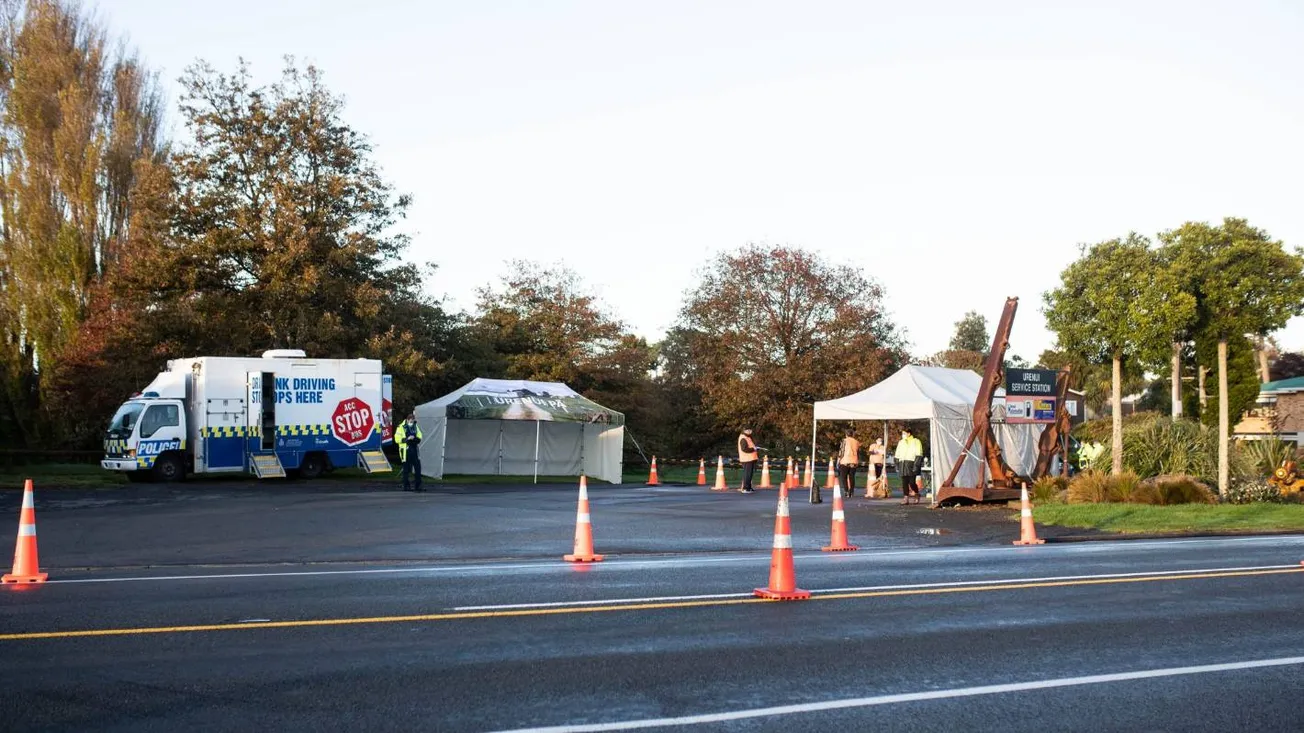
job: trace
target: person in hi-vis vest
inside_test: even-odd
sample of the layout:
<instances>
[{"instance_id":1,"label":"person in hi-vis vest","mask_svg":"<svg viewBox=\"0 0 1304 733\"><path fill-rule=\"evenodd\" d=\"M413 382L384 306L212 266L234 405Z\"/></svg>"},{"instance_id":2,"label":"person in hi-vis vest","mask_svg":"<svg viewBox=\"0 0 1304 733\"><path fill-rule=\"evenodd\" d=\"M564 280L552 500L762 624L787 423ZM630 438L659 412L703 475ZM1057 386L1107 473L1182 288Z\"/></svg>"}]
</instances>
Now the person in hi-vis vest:
<instances>
[{"instance_id":1,"label":"person in hi-vis vest","mask_svg":"<svg viewBox=\"0 0 1304 733\"><path fill-rule=\"evenodd\" d=\"M758 449L752 437L752 429L746 427L738 437L737 443L739 460L742 467L743 478L739 493L753 493L752 480L758 458Z\"/></svg>"},{"instance_id":2,"label":"person in hi-vis vest","mask_svg":"<svg viewBox=\"0 0 1304 733\"><path fill-rule=\"evenodd\" d=\"M920 491L917 481L920 469L920 461L923 455L922 443L907 430L903 430L901 437L894 454L897 464L897 469L902 481L903 495L902 504L911 503L919 503Z\"/></svg>"},{"instance_id":3,"label":"person in hi-vis vest","mask_svg":"<svg viewBox=\"0 0 1304 733\"><path fill-rule=\"evenodd\" d=\"M410 414L395 432L394 439L399 449L400 460L402 465L401 477L403 491L409 491L422 492L422 477L419 453L419 446L423 436L414 414ZM414 475L414 485L409 483L409 474Z\"/></svg>"}]
</instances>

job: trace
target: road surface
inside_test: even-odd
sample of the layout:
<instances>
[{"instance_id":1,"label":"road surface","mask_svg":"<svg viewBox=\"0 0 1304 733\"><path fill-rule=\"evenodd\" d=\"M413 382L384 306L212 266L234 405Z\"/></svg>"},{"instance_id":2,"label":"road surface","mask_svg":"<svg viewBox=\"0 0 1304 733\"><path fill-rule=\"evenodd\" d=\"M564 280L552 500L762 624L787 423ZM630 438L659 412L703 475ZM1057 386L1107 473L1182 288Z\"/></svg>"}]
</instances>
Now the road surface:
<instances>
[{"instance_id":1,"label":"road surface","mask_svg":"<svg viewBox=\"0 0 1304 733\"><path fill-rule=\"evenodd\" d=\"M598 565L574 566L546 558L407 564L378 563L65 571L47 585L0 593L0 718L10 730L417 730L450 731L556 730L809 731L910 730L1090 731L1111 730L1304 730L1304 537L1275 537L892 549L836 554L797 550L797 579L815 598L791 603L754 600L749 591L766 583L769 557L766 550L613 558ZM768 545L767 526L756 544Z\"/></svg>"}]
</instances>

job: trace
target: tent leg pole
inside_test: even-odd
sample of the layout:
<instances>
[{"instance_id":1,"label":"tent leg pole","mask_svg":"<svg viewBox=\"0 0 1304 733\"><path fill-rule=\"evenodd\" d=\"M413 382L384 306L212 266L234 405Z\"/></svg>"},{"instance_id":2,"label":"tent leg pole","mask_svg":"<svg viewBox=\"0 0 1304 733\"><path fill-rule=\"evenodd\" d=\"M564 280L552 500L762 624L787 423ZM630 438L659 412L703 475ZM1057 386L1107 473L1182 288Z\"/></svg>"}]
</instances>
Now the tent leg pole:
<instances>
[{"instance_id":1,"label":"tent leg pole","mask_svg":"<svg viewBox=\"0 0 1304 733\"><path fill-rule=\"evenodd\" d=\"M811 469L809 478L810 484L809 489L815 485L814 475L815 475L817 437L817 419L813 417L812 424L812 438L810 458L811 462Z\"/></svg>"},{"instance_id":2,"label":"tent leg pole","mask_svg":"<svg viewBox=\"0 0 1304 733\"><path fill-rule=\"evenodd\" d=\"M536 420L536 447L534 459L534 483L538 484L538 469L539 461L540 439L540 431L541 421Z\"/></svg>"}]
</instances>

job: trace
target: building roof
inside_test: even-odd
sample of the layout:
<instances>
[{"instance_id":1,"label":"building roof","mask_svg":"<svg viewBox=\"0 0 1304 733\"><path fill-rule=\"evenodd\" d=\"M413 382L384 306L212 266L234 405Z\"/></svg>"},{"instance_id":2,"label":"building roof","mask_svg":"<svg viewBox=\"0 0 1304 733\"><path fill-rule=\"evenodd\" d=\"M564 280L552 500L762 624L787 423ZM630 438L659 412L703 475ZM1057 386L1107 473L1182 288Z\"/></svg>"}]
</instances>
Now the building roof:
<instances>
[{"instance_id":1,"label":"building roof","mask_svg":"<svg viewBox=\"0 0 1304 733\"><path fill-rule=\"evenodd\" d=\"M1304 377L1296 377L1288 379L1279 380L1262 384L1260 390L1261 396L1299 392L1304 392Z\"/></svg>"}]
</instances>

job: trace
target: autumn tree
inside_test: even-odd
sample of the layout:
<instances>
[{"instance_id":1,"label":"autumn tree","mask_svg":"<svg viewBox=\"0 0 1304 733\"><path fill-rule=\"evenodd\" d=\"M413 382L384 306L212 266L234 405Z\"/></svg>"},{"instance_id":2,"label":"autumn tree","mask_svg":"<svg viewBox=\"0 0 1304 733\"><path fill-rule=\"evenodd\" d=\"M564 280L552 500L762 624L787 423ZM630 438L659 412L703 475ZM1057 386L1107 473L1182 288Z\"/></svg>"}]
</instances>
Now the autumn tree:
<instances>
[{"instance_id":1,"label":"autumn tree","mask_svg":"<svg viewBox=\"0 0 1304 733\"><path fill-rule=\"evenodd\" d=\"M693 363L692 380L719 430L733 432L745 424L757 429L761 443L799 445L808 440L812 403L864 389L890 374L905 362L902 332L885 316L881 287L856 268L829 263L807 250L785 246L749 245L710 260L683 305L677 322Z\"/></svg>"},{"instance_id":2,"label":"autumn tree","mask_svg":"<svg viewBox=\"0 0 1304 733\"><path fill-rule=\"evenodd\" d=\"M519 260L509 262L501 281L481 288L469 335L482 346L481 376L563 382L593 400L626 414L627 424L636 427L645 424L654 401L649 389L649 374L657 360L652 346L644 339L629 332L623 323L611 315L575 271L563 266Z\"/></svg>"},{"instance_id":3,"label":"autumn tree","mask_svg":"<svg viewBox=\"0 0 1304 733\"><path fill-rule=\"evenodd\" d=\"M156 371L166 358L197 355L251 355L270 348L299 348L321 358L379 357L395 377L395 403L400 409L451 385L457 376L457 321L422 290L432 271L402 260L409 239L397 229L410 200L394 192L372 159L369 141L345 121L342 101L328 90L318 69L287 64L278 83L256 86L245 64L229 75L200 62L183 75L180 108L190 141L176 151L168 171L155 172L149 183L167 196L166 203L142 216L109 286L114 307L96 318L103 333L86 334L78 378L123 388L122 378L104 367L125 349L136 353L130 367Z\"/></svg>"},{"instance_id":4,"label":"autumn tree","mask_svg":"<svg viewBox=\"0 0 1304 733\"><path fill-rule=\"evenodd\" d=\"M65 0L0 0L0 213L0 378L5 383L0 399L0 428L12 442L32 444L42 436L43 406L51 397L52 374L58 369L67 348L88 313L94 288L116 264L138 197L138 177L143 166L159 163L163 152L159 136L161 108L156 79L123 44L111 42L103 26L89 18L76 3Z\"/></svg>"},{"instance_id":5,"label":"autumn tree","mask_svg":"<svg viewBox=\"0 0 1304 733\"><path fill-rule=\"evenodd\" d=\"M1122 472L1122 413L1121 409L1123 362L1130 360L1144 362L1155 355L1155 344L1169 344L1168 334L1177 331L1177 324L1189 318L1194 306L1193 298L1165 278L1156 256L1145 238L1134 233L1123 239L1110 240L1085 248L1080 258L1061 272L1061 286L1044 294L1044 311L1048 327L1056 333L1060 347L1090 363L1109 363L1111 367L1111 393L1113 474Z\"/></svg>"}]
</instances>

